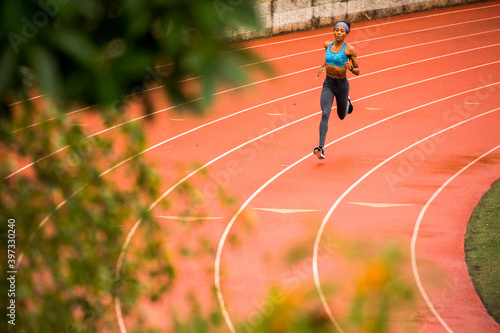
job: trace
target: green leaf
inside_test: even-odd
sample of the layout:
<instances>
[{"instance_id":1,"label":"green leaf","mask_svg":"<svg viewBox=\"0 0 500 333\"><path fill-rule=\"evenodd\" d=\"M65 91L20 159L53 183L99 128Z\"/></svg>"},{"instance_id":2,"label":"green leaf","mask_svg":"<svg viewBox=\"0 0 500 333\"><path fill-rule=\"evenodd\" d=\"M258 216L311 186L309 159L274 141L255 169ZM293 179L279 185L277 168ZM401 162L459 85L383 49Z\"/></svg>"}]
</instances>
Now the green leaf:
<instances>
[{"instance_id":1,"label":"green leaf","mask_svg":"<svg viewBox=\"0 0 500 333\"><path fill-rule=\"evenodd\" d=\"M0 58L0 73L2 73L0 76L0 97L3 97L5 93L9 87L9 83L13 80L13 74L15 73L17 60L13 48L6 48L3 52Z\"/></svg>"},{"instance_id":2,"label":"green leaf","mask_svg":"<svg viewBox=\"0 0 500 333\"><path fill-rule=\"evenodd\" d=\"M69 30L54 30L50 35L51 38L60 50L67 54L68 56L81 63L88 66L94 61L97 54L97 49L91 41L84 35L78 32Z\"/></svg>"},{"instance_id":3,"label":"green leaf","mask_svg":"<svg viewBox=\"0 0 500 333\"><path fill-rule=\"evenodd\" d=\"M61 93L60 89L61 85L61 79L56 60L53 53L44 47L34 42L27 49L27 55L31 65L40 84L41 89L44 94Z\"/></svg>"}]
</instances>

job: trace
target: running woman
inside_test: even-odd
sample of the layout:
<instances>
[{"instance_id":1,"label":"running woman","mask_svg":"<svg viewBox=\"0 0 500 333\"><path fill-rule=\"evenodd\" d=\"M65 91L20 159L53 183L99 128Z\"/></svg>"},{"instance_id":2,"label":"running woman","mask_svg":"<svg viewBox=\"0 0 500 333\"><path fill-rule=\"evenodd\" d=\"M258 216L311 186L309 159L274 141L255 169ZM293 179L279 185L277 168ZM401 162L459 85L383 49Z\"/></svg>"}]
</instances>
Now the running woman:
<instances>
[{"instance_id":1,"label":"running woman","mask_svg":"<svg viewBox=\"0 0 500 333\"><path fill-rule=\"evenodd\" d=\"M326 50L325 57L325 61L318 72L317 80L326 67L326 78L323 85L320 101L322 112L322 116L319 128L320 137L319 138L319 146L314 148L313 153L320 159L325 159L324 148L326 135L328 128L328 122L330 115L334 97L336 100L338 117L342 120L354 110L349 95L350 86L346 76L347 70L351 71L354 75L359 75L359 67L356 52L353 46L346 44L345 39L350 31L350 23L342 21L336 24L334 28L334 33L335 41L327 41L323 44Z\"/></svg>"}]
</instances>

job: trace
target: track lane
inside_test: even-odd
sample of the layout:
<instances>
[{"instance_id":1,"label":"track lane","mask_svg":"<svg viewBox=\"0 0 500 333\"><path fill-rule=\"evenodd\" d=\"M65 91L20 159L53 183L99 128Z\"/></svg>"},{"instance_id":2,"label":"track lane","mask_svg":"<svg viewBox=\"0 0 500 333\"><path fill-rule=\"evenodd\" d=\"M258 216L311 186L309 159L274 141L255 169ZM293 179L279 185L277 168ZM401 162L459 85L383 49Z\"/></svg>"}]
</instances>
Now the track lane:
<instances>
[{"instance_id":1,"label":"track lane","mask_svg":"<svg viewBox=\"0 0 500 333\"><path fill-rule=\"evenodd\" d=\"M470 200L463 200L464 195L470 196L470 190L464 190L472 182L466 181L461 187L463 193L456 193L440 204L446 207L446 216L430 218L433 233L456 233L451 241L448 237L439 237L439 246L428 246L425 254L428 264L447 268L441 272L448 280L441 278L439 290L433 290L433 294L430 298L424 286L420 275L416 249L419 233L424 216L431 205L435 205L434 201L455 179L486 158L496 153L497 166L500 165L500 156L498 152L500 145L494 147L465 166L447 180L432 196L423 207L417 219L411 241L411 252L412 268L418 289L430 310L435 316L439 322L448 332L452 332L453 328L458 331L465 331L479 330L483 332L495 331L499 329L498 325L486 312L470 280L465 262L465 256L462 252L464 247L464 236L469 214L458 215L453 213L465 205L470 208ZM485 178L485 167L476 167L478 171L476 186L473 190L478 198L489 188L491 183L498 179L499 173L489 171L490 177ZM443 256L443 252L449 253L454 252L455 256L446 260L432 260L428 253L432 253L434 258ZM466 318L471 315L475 318L484 318L473 322L467 319L459 321L455 318ZM436 282L428 278L425 284L430 284L435 289ZM453 285L443 288L443 282L453 281ZM440 224L454 227L446 230ZM454 244L461 244L460 249L455 248ZM455 261L453 257L459 257L460 261ZM459 231L451 232L458 226ZM448 292L444 297L443 289ZM441 223L433 223L433 221L441 221ZM435 305L440 307L438 312ZM454 263L450 269L450 262ZM485 184L485 179L490 180ZM426 326L432 326L429 322ZM479 187L483 191L478 191Z\"/></svg>"}]
</instances>

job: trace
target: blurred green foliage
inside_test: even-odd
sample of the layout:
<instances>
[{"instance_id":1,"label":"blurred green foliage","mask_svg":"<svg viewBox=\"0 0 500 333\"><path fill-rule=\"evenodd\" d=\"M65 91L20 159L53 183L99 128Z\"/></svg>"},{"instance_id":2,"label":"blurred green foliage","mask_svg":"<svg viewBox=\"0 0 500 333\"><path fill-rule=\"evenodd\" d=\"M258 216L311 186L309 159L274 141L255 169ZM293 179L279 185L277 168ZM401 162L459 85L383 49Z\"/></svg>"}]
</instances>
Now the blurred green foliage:
<instances>
[{"instance_id":1,"label":"blurred green foliage","mask_svg":"<svg viewBox=\"0 0 500 333\"><path fill-rule=\"evenodd\" d=\"M116 321L113 311L113 298L119 295L126 310L133 305L140 289L137 279L138 268L144 268L146 262L161 258L153 268L161 273L157 278L158 286L168 286L175 276L175 270L165 248L158 225L148 210L151 199L159 196L160 180L147 162L139 157L121 167L128 186L120 186L120 178L103 176L103 171L145 148L142 131L134 126L123 126L112 138L98 137L88 139L81 127L62 117L16 133L1 143L1 149L8 152L0 164L0 217L2 221L15 219L17 272L15 300L16 304L16 326L8 326L18 332L95 332L101 329L115 329ZM115 268L125 237L133 222L140 218L144 221L142 226L147 234L147 241L142 243L141 256L128 256L119 276L115 274ZM28 108L0 125L6 133L40 119L33 116L34 112ZM6 260L6 245L7 223L1 223L1 245L2 261ZM29 170L14 174L22 165L38 160ZM126 149L119 147L116 139L134 143ZM6 284L2 283L1 295L7 296ZM56 155L49 156L61 147L67 147ZM6 309L2 306L1 315L6 318ZM115 120L120 121L124 116L116 115Z\"/></svg>"},{"instance_id":2,"label":"blurred green foliage","mask_svg":"<svg viewBox=\"0 0 500 333\"><path fill-rule=\"evenodd\" d=\"M260 23L253 6L253 0L199 0L195 1L173 0L88 0L80 1L58 0L27 0L23 1L5 1L0 4L0 33L2 37L0 51L0 98L3 116L9 112L8 103L27 98L31 88L38 86L43 94L50 94L62 103L78 100L90 105L121 106L129 93L141 94L150 84L162 84L174 102L185 102L196 97L184 90L180 81L188 77L200 76L203 97L210 102L216 82L238 83L247 78L246 74L239 66L256 57L250 52L241 50L233 53L235 47L222 38L242 28L257 29Z\"/></svg>"},{"instance_id":3,"label":"blurred green foliage","mask_svg":"<svg viewBox=\"0 0 500 333\"><path fill-rule=\"evenodd\" d=\"M251 0L119 0L25 0L0 2L0 188L0 250L2 265L0 294L5 301L8 290L6 275L8 219L15 220L17 272L15 297L16 307L16 326L6 325L6 306L1 307L2 331L29 332L118 332L114 300L119 297L125 317L145 292L138 279L138 275L147 275L156 282L147 289L146 295L153 302L169 289L177 273L163 235L148 206L160 196L161 182L152 165L138 154L146 148L147 141L142 126L132 123L124 110L134 95L148 112L152 106L146 89L162 85L173 103L184 103L197 99L204 103L188 103L191 109L198 112L211 102L216 85L221 83L238 84L249 79L241 65L258 59L249 51L239 51L223 37L241 28L258 29L258 18ZM85 114L106 127L122 124L110 135L91 136L79 123L65 116L76 106L96 106ZM138 219L142 221L132 254L128 252L119 273L115 271L128 231ZM182 80L197 77L200 86L194 91L185 89ZM132 331L146 331L145 321L137 314ZM104 171L129 159L109 176ZM45 97L30 100L35 93Z\"/></svg>"}]
</instances>

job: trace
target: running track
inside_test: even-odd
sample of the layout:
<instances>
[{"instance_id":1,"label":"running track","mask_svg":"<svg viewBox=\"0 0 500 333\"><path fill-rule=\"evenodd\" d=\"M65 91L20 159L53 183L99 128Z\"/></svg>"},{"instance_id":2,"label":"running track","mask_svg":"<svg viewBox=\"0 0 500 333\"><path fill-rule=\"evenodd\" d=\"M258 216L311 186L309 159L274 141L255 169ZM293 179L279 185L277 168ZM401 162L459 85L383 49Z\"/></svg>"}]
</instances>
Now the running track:
<instances>
[{"instance_id":1,"label":"running track","mask_svg":"<svg viewBox=\"0 0 500 333\"><path fill-rule=\"evenodd\" d=\"M342 295L326 296L323 292L324 285L332 284L348 286L351 275L348 265L319 244L341 238L355 237L376 248L395 240L408 249L408 276L419 292L416 311L411 318L401 319L415 322L419 332L500 332L500 326L491 319L475 292L464 263L463 242L468 218L481 196L500 175L500 24L500 0L355 24L347 41L356 47L362 75L350 79L354 112L341 122L332 111L327 137L326 160L320 161L312 155L312 148L317 145L320 114L319 101L321 82L314 78L323 57L323 41L331 39L331 28L293 34L246 43L241 47L252 48L277 69L271 78L256 74L253 84L235 89L220 89L208 116L200 119L177 113L175 106L168 104L157 89L149 92L156 97L158 111L154 123L146 123L151 147L144 154L158 165L164 182L164 194L149 207L171 228L169 236L180 244L196 247L201 234L213 245L213 254L197 261L180 258L179 282L161 307L146 306L135 311L148 312L153 324L163 325L164 307L179 306L181 296L192 290L221 309L228 331L236 332L236 323L255 319L266 300L268 288L273 284L292 293L300 285L316 285L318 303L332 322L332 331L343 331L336 315L344 313ZM194 184L203 202L193 210L193 217L205 216L203 224L184 217L184 224L176 218L187 208L177 189L184 183ZM297 243L303 246L307 258L298 270L283 267L283 255ZM219 185L238 200L235 206L225 207L217 198L216 190ZM124 240L123 253L117 263L117 273L140 224L139 219ZM121 332L127 331L128 319L123 317L119 300L114 308ZM172 200L174 208L165 212L156 207L161 200ZM95 129L94 135L113 135L111 129ZM208 296L214 284L217 298ZM110 166L106 176L120 166ZM254 64L246 66L252 73ZM192 231L185 226L193 222Z\"/></svg>"}]
</instances>

